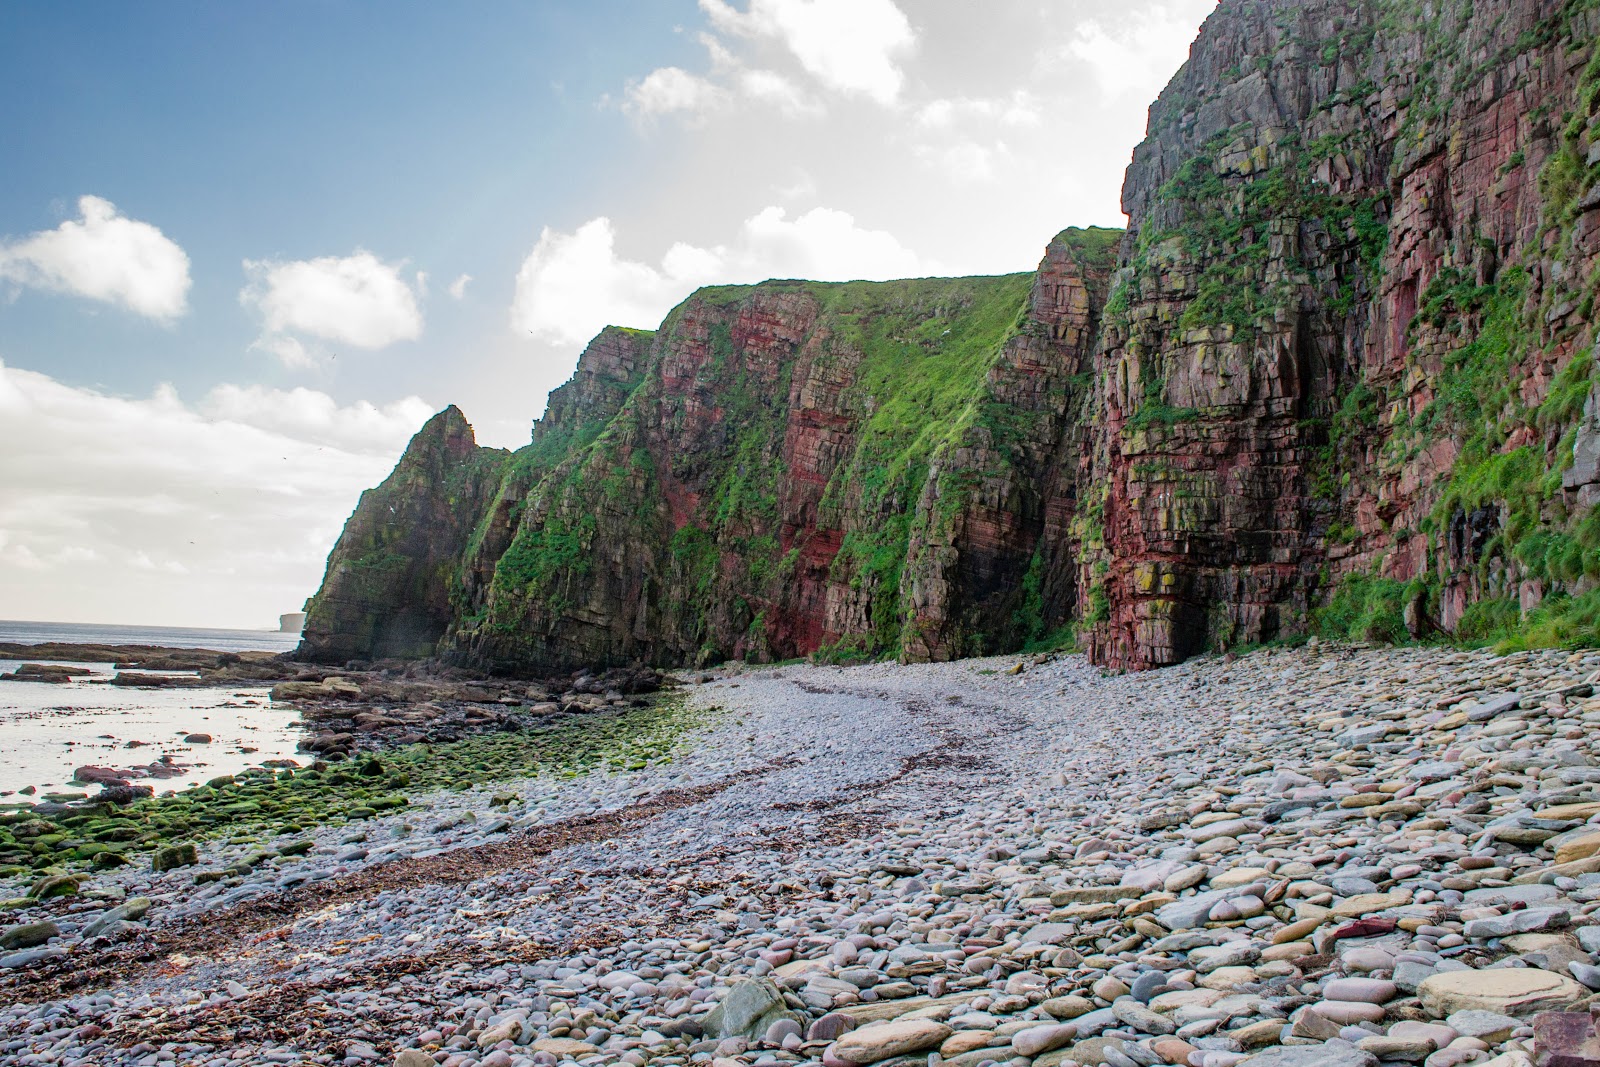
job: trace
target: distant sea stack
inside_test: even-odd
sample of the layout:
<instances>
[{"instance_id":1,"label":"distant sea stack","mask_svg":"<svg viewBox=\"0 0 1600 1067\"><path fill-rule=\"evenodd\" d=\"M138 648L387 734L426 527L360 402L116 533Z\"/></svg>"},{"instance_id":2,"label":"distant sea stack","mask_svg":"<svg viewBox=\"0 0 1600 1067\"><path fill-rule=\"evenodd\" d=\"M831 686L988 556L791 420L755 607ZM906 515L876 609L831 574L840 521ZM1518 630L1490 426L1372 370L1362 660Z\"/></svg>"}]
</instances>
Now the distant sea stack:
<instances>
[{"instance_id":1,"label":"distant sea stack","mask_svg":"<svg viewBox=\"0 0 1600 1067\"><path fill-rule=\"evenodd\" d=\"M1593 3L1375 4L1346 0L1223 0L1158 102L1123 186L1129 231L1064 230L1031 276L840 284L783 281L699 290L652 332L608 328L586 350L571 381L555 391L529 445L513 454L480 448L454 408L424 427L389 480L363 497L312 600L300 656L325 662L432 654L503 673L530 674L643 660L660 665L788 657L946 659L1075 638L1097 664L1133 670L1313 630L1373 641L1442 632L1472 638L1539 624L1549 642L1600 616L1600 390L1592 383L1600 249L1600 11Z\"/></svg>"},{"instance_id":2,"label":"distant sea stack","mask_svg":"<svg viewBox=\"0 0 1600 1067\"><path fill-rule=\"evenodd\" d=\"M279 615L279 632L286 633L299 633L303 631L307 616L305 612L292 612Z\"/></svg>"}]
</instances>

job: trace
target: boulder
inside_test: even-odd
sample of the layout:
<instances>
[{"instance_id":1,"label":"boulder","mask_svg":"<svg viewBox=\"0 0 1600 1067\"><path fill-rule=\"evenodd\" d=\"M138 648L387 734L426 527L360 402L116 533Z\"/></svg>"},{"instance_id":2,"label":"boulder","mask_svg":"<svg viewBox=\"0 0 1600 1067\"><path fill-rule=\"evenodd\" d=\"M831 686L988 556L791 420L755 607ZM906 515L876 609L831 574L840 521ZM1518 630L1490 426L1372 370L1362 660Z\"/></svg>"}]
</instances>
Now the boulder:
<instances>
[{"instance_id":1,"label":"boulder","mask_svg":"<svg viewBox=\"0 0 1600 1067\"><path fill-rule=\"evenodd\" d=\"M703 1018L702 1027L707 1038L719 1040L740 1036L751 1043L761 1039L774 1022L788 1018L803 1026L805 1022L786 1007L781 990L767 978L747 978L733 985L717 1006Z\"/></svg>"},{"instance_id":2,"label":"boulder","mask_svg":"<svg viewBox=\"0 0 1600 1067\"><path fill-rule=\"evenodd\" d=\"M196 847L192 844L177 844L161 847L152 855L152 871L159 873L197 864L198 860Z\"/></svg>"},{"instance_id":3,"label":"boulder","mask_svg":"<svg viewBox=\"0 0 1600 1067\"><path fill-rule=\"evenodd\" d=\"M54 922L46 920L9 926L0 931L0 949L9 951L32 948L45 944L49 939L60 935L60 931Z\"/></svg>"}]
</instances>

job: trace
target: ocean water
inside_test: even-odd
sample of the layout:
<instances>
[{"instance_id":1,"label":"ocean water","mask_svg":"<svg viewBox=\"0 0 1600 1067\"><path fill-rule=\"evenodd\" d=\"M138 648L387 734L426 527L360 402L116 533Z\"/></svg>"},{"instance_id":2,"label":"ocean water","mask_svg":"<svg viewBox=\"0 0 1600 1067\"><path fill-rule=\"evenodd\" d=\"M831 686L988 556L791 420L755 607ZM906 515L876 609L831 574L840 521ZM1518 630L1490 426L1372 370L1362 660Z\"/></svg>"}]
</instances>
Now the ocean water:
<instances>
[{"instance_id":1,"label":"ocean water","mask_svg":"<svg viewBox=\"0 0 1600 1067\"><path fill-rule=\"evenodd\" d=\"M33 622L0 620L0 642L32 643L63 642L86 644L134 644L184 648L201 648L232 652L255 651L285 652L294 649L299 643L299 633L284 633L273 630L242 630Z\"/></svg>"},{"instance_id":2,"label":"ocean water","mask_svg":"<svg viewBox=\"0 0 1600 1067\"><path fill-rule=\"evenodd\" d=\"M106 684L115 671L110 663L71 663L94 673L66 684L0 681L0 801L16 801L15 791L31 785L41 792L97 791L97 787L80 788L70 784L76 767L91 765L127 770L168 756L184 770L181 775L166 779L131 777L131 782L152 786L158 792L176 790L276 758L298 758L294 748L301 737L296 710L272 705L267 687L183 689L134 689ZM193 647L227 651L289 651L297 645L300 635L261 631L0 621L0 641L25 643L62 642ZM184 735L204 732L214 737L210 744L184 744ZM0 659L0 673L9 673L23 662L59 662Z\"/></svg>"},{"instance_id":3,"label":"ocean water","mask_svg":"<svg viewBox=\"0 0 1600 1067\"><path fill-rule=\"evenodd\" d=\"M67 683L0 682L0 798L8 802L23 798L8 795L30 784L42 792L97 791L97 787L81 789L70 784L74 769L87 764L125 770L169 756L184 770L180 776L165 779L132 777L133 784L151 785L158 792L180 789L275 758L297 758L303 765L309 758L294 751L301 734L295 709L271 704L268 687L181 689L134 689L106 684L115 671L111 664L69 664L90 669L93 675ZM185 744L184 736L191 733L211 734L212 743ZM11 672L23 661L0 659L0 672Z\"/></svg>"}]
</instances>

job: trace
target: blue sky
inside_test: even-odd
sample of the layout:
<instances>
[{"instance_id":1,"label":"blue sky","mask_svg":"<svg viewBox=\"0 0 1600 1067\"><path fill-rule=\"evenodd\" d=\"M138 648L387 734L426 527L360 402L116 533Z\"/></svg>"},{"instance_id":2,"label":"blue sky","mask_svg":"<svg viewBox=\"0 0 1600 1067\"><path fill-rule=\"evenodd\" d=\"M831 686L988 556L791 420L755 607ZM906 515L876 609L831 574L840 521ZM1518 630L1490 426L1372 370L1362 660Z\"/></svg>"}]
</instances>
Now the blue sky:
<instances>
[{"instance_id":1,"label":"blue sky","mask_svg":"<svg viewBox=\"0 0 1600 1067\"><path fill-rule=\"evenodd\" d=\"M262 625L315 590L326 553L361 489L381 479L421 420L448 402L460 403L486 443L516 447L589 338L606 322L647 328L699 284L792 276L844 279L1029 270L1051 235L1066 224L1121 224L1117 190L1149 102L1179 64L1214 0L591 0L569 3L36 3L0 0L0 147L8 166L0 191L0 618L211 625Z\"/></svg>"},{"instance_id":2,"label":"blue sky","mask_svg":"<svg viewBox=\"0 0 1600 1067\"><path fill-rule=\"evenodd\" d=\"M184 388L209 388L221 375L293 383L300 379L260 353L245 355L258 330L238 305L242 258L300 258L364 248L387 260L425 264L433 277L512 275L539 225L571 211L575 181L599 202L623 194L643 148L620 110L595 107L627 70L642 69L692 50L672 26L696 13L692 2L489 3L474 5L474 19L460 21L446 5L413 3L0 5L0 85L14 104L0 120L8 174L0 200L0 233L22 234L56 225L84 192L104 196L130 217L151 221L188 252L191 262L190 314L175 329L140 322L125 312L74 306L72 297L25 293L0 315L0 350L8 361L114 390L147 391L153 375ZM471 306L431 318L428 341L383 355L385 385L409 392L441 392L433 364L438 351L475 347L504 323ZM362 390L364 366L347 371L332 361L316 377L324 388Z\"/></svg>"}]
</instances>

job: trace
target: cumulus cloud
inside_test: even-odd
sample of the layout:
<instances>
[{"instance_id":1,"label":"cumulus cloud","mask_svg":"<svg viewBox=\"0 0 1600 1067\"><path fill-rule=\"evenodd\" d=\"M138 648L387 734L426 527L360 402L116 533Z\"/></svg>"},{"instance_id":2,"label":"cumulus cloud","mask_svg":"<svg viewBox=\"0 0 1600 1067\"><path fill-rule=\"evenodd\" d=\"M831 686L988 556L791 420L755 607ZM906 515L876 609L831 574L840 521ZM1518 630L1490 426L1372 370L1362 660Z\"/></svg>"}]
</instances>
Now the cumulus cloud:
<instances>
[{"instance_id":1,"label":"cumulus cloud","mask_svg":"<svg viewBox=\"0 0 1600 1067\"><path fill-rule=\"evenodd\" d=\"M1064 47L1061 58L1084 66L1106 92L1117 95L1132 94L1142 102L1155 97L1186 58L1196 35L1196 27L1215 6L1215 0L1172 0L1129 11L1114 21L1087 20L1077 26L1074 37Z\"/></svg>"},{"instance_id":2,"label":"cumulus cloud","mask_svg":"<svg viewBox=\"0 0 1600 1067\"><path fill-rule=\"evenodd\" d=\"M905 80L900 61L912 50L916 38L910 22L892 0L750 0L748 9L742 12L723 0L700 0L700 6L717 30L739 36L770 39L781 43L819 84L834 91L865 96L886 105L895 103Z\"/></svg>"},{"instance_id":3,"label":"cumulus cloud","mask_svg":"<svg viewBox=\"0 0 1600 1067\"><path fill-rule=\"evenodd\" d=\"M790 79L774 71L762 69L742 69L735 74L735 82L744 98L776 108L779 112L789 117L814 117L823 114L823 106Z\"/></svg>"},{"instance_id":4,"label":"cumulus cloud","mask_svg":"<svg viewBox=\"0 0 1600 1067\"><path fill-rule=\"evenodd\" d=\"M307 442L334 446L346 451L387 454L433 414L433 409L419 397L411 396L380 408L365 400L341 406L328 394L300 387L285 391L256 385L242 386L224 383L210 391L195 409L208 420L236 423Z\"/></svg>"},{"instance_id":5,"label":"cumulus cloud","mask_svg":"<svg viewBox=\"0 0 1600 1067\"><path fill-rule=\"evenodd\" d=\"M947 129L965 120L1023 128L1040 126L1043 120L1043 103L1035 94L1025 89L1019 89L1006 96L990 98L972 97L936 98L919 107L914 117L918 126L930 129Z\"/></svg>"},{"instance_id":6,"label":"cumulus cloud","mask_svg":"<svg viewBox=\"0 0 1600 1067\"><path fill-rule=\"evenodd\" d=\"M627 87L621 108L636 119L645 120L674 114L696 123L718 113L726 113L743 104L772 108L789 118L821 115L822 105L791 79L776 71L750 65L734 55L714 34L701 33L698 40L707 49L711 64L710 75L698 75L675 66L659 68Z\"/></svg>"},{"instance_id":7,"label":"cumulus cloud","mask_svg":"<svg viewBox=\"0 0 1600 1067\"><path fill-rule=\"evenodd\" d=\"M543 340L566 344L583 344L607 325L654 328L669 309L702 284L754 282L776 277L798 277L828 281L895 278L939 273L939 266L923 259L887 232L860 227L849 213L819 207L791 219L783 208L772 205L746 220L732 244L705 247L679 242L667 250L658 266L619 257L615 246L616 234L610 218L595 218L568 234L545 228L518 273L511 317L514 328Z\"/></svg>"},{"instance_id":8,"label":"cumulus cloud","mask_svg":"<svg viewBox=\"0 0 1600 1067\"><path fill-rule=\"evenodd\" d=\"M906 78L900 62L915 46L915 31L893 0L751 0L747 10L739 10L723 0L700 0L700 5L716 32L781 49L823 91L867 97L887 106L895 104ZM625 88L622 108L641 121L673 114L697 124L712 115L733 111L741 105L771 108L790 118L817 117L825 112L821 100L786 74L738 55L714 33L701 33L699 39L709 53L710 71L701 75L676 66L660 67Z\"/></svg>"},{"instance_id":9,"label":"cumulus cloud","mask_svg":"<svg viewBox=\"0 0 1600 1067\"><path fill-rule=\"evenodd\" d=\"M623 109L637 118L648 118L675 113L702 115L726 105L730 98L728 92L708 79L674 66L656 69L639 82L627 88Z\"/></svg>"},{"instance_id":10,"label":"cumulus cloud","mask_svg":"<svg viewBox=\"0 0 1600 1067\"><path fill-rule=\"evenodd\" d=\"M0 280L18 285L71 294L116 305L159 321L171 321L186 313L190 282L188 254L156 226L120 215L112 202L97 196L82 196L78 202L80 218L63 221L57 228L0 244Z\"/></svg>"},{"instance_id":11,"label":"cumulus cloud","mask_svg":"<svg viewBox=\"0 0 1600 1067\"><path fill-rule=\"evenodd\" d=\"M459 301L463 299L467 288L474 278L469 274L463 273L450 283L447 289L451 297Z\"/></svg>"},{"instance_id":12,"label":"cumulus cloud","mask_svg":"<svg viewBox=\"0 0 1600 1067\"><path fill-rule=\"evenodd\" d=\"M1010 150L1004 142L982 143L964 138L916 145L915 152L918 158L926 164L936 169L946 178L957 184L968 184L992 181L1001 177L1001 166L1010 155Z\"/></svg>"},{"instance_id":13,"label":"cumulus cloud","mask_svg":"<svg viewBox=\"0 0 1600 1067\"><path fill-rule=\"evenodd\" d=\"M339 404L322 392L224 385L191 404L166 385L137 400L112 396L0 363L0 586L7 590L7 609L17 617L219 625L267 625L282 611L295 610L319 582L327 553L361 491L381 481L432 408L414 396L387 405Z\"/></svg>"},{"instance_id":14,"label":"cumulus cloud","mask_svg":"<svg viewBox=\"0 0 1600 1067\"><path fill-rule=\"evenodd\" d=\"M312 355L300 338L307 337L373 350L421 336L424 323L418 300L425 285L425 276L419 273L410 284L401 275L404 263L386 263L368 251L360 250L349 256L293 261L244 260L243 267L249 281L240 294L241 303L260 312L264 333L258 344L291 367L311 362Z\"/></svg>"}]
</instances>

